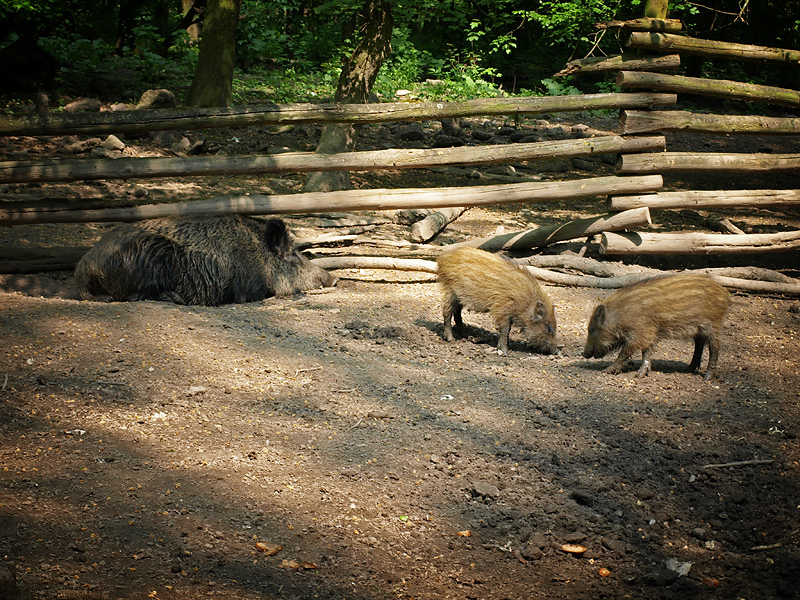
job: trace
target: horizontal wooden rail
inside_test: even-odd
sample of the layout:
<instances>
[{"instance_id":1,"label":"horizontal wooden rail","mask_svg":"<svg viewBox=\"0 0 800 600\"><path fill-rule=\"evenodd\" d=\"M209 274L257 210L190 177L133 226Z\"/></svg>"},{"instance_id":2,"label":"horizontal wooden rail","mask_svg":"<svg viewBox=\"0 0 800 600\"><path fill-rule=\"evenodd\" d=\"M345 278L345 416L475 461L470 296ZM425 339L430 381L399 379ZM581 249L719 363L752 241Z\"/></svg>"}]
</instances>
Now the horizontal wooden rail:
<instances>
[{"instance_id":1,"label":"horizontal wooden rail","mask_svg":"<svg viewBox=\"0 0 800 600\"><path fill-rule=\"evenodd\" d=\"M753 208L777 206L800 206L800 190L795 189L785 190L759 189L753 190L674 191L640 195L622 196L614 196L609 198L608 203L609 210L625 210L643 207L654 209L703 208L712 209L736 207L748 207Z\"/></svg>"},{"instance_id":2,"label":"horizontal wooden rail","mask_svg":"<svg viewBox=\"0 0 800 600\"><path fill-rule=\"evenodd\" d=\"M0 183L39 182L191 176L258 174L320 171L348 171L421 168L446 165L485 164L519 161L591 156L612 153L646 152L665 149L664 136L623 138L619 136L604 136L595 138L512 144L430 149L397 149L329 154L305 153L288 153L272 155L157 158L78 159L45 159L34 161L14 161L0 162Z\"/></svg>"},{"instance_id":3,"label":"horizontal wooden rail","mask_svg":"<svg viewBox=\"0 0 800 600\"><path fill-rule=\"evenodd\" d=\"M800 60L800 51L794 50L726 42L713 40L699 39L686 36L657 32L632 32L627 40L626 46L631 48L649 50L659 52L682 53L714 58L724 58L748 61L792 63L796 65Z\"/></svg>"},{"instance_id":4,"label":"horizontal wooden rail","mask_svg":"<svg viewBox=\"0 0 800 600\"><path fill-rule=\"evenodd\" d=\"M33 223L56 222L134 221L169 216L194 216L224 214L248 214L252 215L313 213L318 212L343 212L357 210L383 210L407 208L432 208L462 206L484 206L494 204L573 199L620 194L638 194L659 190L664 182L659 174L637 177L604 177L566 181L521 183L487 186L455 187L443 188L369 189L277 195L230 196L198 201L169 204L144 205L133 207L75 210L46 206L14 210L0 205L0 225L17 225Z\"/></svg>"},{"instance_id":5,"label":"horizontal wooden rail","mask_svg":"<svg viewBox=\"0 0 800 600\"><path fill-rule=\"evenodd\" d=\"M630 53L620 55L600 57L591 57L569 61L562 70L554 74L555 78L570 75L580 75L586 73L593 73L624 70L629 71L656 71L673 70L679 68L681 63L680 55L676 54L661 56L641 56Z\"/></svg>"},{"instance_id":6,"label":"horizontal wooden rail","mask_svg":"<svg viewBox=\"0 0 800 600\"><path fill-rule=\"evenodd\" d=\"M682 30L683 26L681 21L677 19L659 19L648 17L640 18L622 21L618 20L595 23L596 29L626 29L630 31L650 31L673 32L678 32Z\"/></svg>"},{"instance_id":7,"label":"horizontal wooden rail","mask_svg":"<svg viewBox=\"0 0 800 600\"><path fill-rule=\"evenodd\" d=\"M773 104L794 107L800 107L800 91L777 87L751 84L728 80L715 80L682 76L653 73L623 71L617 74L616 82L620 87L633 88L641 88L670 91L676 93L686 93Z\"/></svg>"},{"instance_id":8,"label":"horizontal wooden rail","mask_svg":"<svg viewBox=\"0 0 800 600\"><path fill-rule=\"evenodd\" d=\"M750 134L795 135L800 134L800 118L769 117L753 115L725 115L694 113L687 111L651 111L623 110L620 117L620 133L624 135L679 131L697 133L728 134Z\"/></svg>"},{"instance_id":9,"label":"horizontal wooden rail","mask_svg":"<svg viewBox=\"0 0 800 600\"><path fill-rule=\"evenodd\" d=\"M119 134L166 130L191 130L211 128L294 123L377 123L399 121L416 121L475 116L491 116L579 111L596 109L649 108L676 104L676 95L644 92L632 94L620 93L518 98L485 98L459 102L450 102L355 104L299 104L277 105L273 104L225 108L205 108L186 110L161 110L68 114L44 114L21 117L0 116L0 136L41 135Z\"/></svg>"},{"instance_id":10,"label":"horizontal wooden rail","mask_svg":"<svg viewBox=\"0 0 800 600\"><path fill-rule=\"evenodd\" d=\"M605 254L736 254L770 252L780 252L800 249L800 231L791 231L769 234L742 234L668 233L616 233L608 232L601 234L600 253Z\"/></svg>"},{"instance_id":11,"label":"horizontal wooden rail","mask_svg":"<svg viewBox=\"0 0 800 600\"><path fill-rule=\"evenodd\" d=\"M621 174L630 174L705 171L730 172L745 172L788 171L800 169L800 154L730 153L663 152L647 154L626 154L619 157L617 163L617 172Z\"/></svg>"}]
</instances>

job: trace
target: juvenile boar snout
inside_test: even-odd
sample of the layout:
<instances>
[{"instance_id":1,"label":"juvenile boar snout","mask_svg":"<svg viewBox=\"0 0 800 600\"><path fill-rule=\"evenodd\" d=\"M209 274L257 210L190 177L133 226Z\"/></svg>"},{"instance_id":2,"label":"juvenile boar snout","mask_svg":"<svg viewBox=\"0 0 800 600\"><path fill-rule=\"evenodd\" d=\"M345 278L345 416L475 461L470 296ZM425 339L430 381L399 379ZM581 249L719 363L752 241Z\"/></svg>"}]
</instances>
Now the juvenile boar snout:
<instances>
[{"instance_id":1,"label":"juvenile boar snout","mask_svg":"<svg viewBox=\"0 0 800 600\"><path fill-rule=\"evenodd\" d=\"M679 274L655 277L624 288L612 294L596 307L589 322L586 343L583 353L584 358L600 358L616 348L620 348L619 356L605 371L611 373L620 373L628 359L638 352L642 352L642 362L636 376L648 375L651 367L651 352L657 341L666 338L694 339L694 351L688 371L699 369L705 345L710 349L705 379L710 379L715 374L721 343L722 326L730 301L728 292L707 275Z\"/></svg>"},{"instance_id":2,"label":"juvenile boar snout","mask_svg":"<svg viewBox=\"0 0 800 600\"><path fill-rule=\"evenodd\" d=\"M257 301L270 296L290 295L304 290L330 286L336 281L328 272L313 264L297 250L283 221L276 219L263 220L237 216L185 217L156 219L133 224L121 225L104 235L78 263L75 274L83 295L120 301L159 300L191 305L216 305Z\"/></svg>"},{"instance_id":3,"label":"juvenile boar snout","mask_svg":"<svg viewBox=\"0 0 800 600\"><path fill-rule=\"evenodd\" d=\"M528 271L507 259L479 249L463 248L444 253L437 260L437 271L441 289L445 340L450 341L454 340L452 320L458 333L463 329L462 308L478 312L489 312L498 331L498 352L507 353L510 329L514 324L522 329L524 339L534 351L553 354L558 352L556 337L556 320L553 306L549 298L537 281Z\"/></svg>"}]
</instances>

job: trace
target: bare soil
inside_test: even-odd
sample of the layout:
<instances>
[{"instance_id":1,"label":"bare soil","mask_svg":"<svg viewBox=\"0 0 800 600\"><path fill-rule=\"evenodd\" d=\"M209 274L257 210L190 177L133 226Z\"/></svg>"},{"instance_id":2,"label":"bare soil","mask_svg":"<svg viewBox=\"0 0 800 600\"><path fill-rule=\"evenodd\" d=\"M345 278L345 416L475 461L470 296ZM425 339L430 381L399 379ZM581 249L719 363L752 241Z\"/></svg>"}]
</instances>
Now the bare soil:
<instances>
[{"instance_id":1,"label":"bare soil","mask_svg":"<svg viewBox=\"0 0 800 600\"><path fill-rule=\"evenodd\" d=\"M601 373L615 356L595 361L580 357L589 315L606 290L545 286L556 306L560 351L556 357L531 354L513 334L510 354L496 354L496 333L487 315L466 312L467 336L448 344L443 340L438 285L430 274L344 269L331 292L218 307L190 307L158 302L100 303L76 300L68 273L5 278L0 307L0 598L155 598L185 600L201 597L300 599L733 598L799 598L800 592L800 355L797 348L800 308L797 298L736 293L725 328L717 380L683 372L693 351L689 341L667 340L656 350L651 375L637 380L635 363L619 376ZM6 200L41 197L165 199L233 191L300 190L301 178L229 178L6 187ZM435 245L473 237L605 212L602 198L584 202L471 209L431 243ZM20 227L2 232L2 246L90 245L108 226L87 224ZM476 180L426 170L353 175L356 186L389 187L468 185ZM220 149L269 144L300 150L314 141L314 129L304 128L285 134L208 132ZM767 257L673 259L669 267L759 263L797 277L797 252ZM797 212L762 210L724 215L746 230L763 231L800 226ZM797 187L796 179L767 184L733 176L668 181L668 186ZM3 154L55 155L73 141L6 139ZM373 212L350 217L383 220L371 237L407 237L409 229ZM287 219L295 234L307 238L328 230L318 216ZM684 212L656 215L657 229L695 228ZM796 138L727 140L742 147L796 147ZM313 252L407 255L368 244ZM376 148L394 133L374 126L364 133L364 143ZM670 136L670 150L697 142L688 136ZM150 140L134 140L139 152L157 152ZM572 168L543 178L588 176ZM719 147L726 137L699 141ZM596 160L596 174L613 167Z\"/></svg>"}]
</instances>

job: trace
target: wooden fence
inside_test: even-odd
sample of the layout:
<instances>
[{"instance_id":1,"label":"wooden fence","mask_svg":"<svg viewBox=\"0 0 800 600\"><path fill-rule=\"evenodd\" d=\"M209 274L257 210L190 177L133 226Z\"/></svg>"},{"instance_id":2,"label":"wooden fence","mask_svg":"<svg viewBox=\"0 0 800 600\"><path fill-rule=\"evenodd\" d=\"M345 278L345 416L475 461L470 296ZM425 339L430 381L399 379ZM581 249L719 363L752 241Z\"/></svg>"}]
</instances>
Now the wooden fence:
<instances>
[{"instance_id":1,"label":"wooden fence","mask_svg":"<svg viewBox=\"0 0 800 600\"><path fill-rule=\"evenodd\" d=\"M226 196L171 205L95 208L42 205L14 208L12 203L0 203L0 226L53 222L126 221L175 214L279 214L402 208L472 206L500 202L519 202L607 195L609 210L694 208L712 210L719 207L797 206L800 202L799 190L662 191L662 174L687 171L767 173L800 169L800 154L734 154L667 152L664 133L675 131L735 135L760 134L791 135L800 133L800 119L701 114L663 109L676 103L678 92L799 107L799 91L727 81L706 80L654 72L678 67L683 53L751 60L792 62L796 52L696 40L669 32L680 31L680 23L649 19L611 25L630 29L628 46L639 51L662 52L667 56L625 54L600 60L572 61L561 74L617 69L617 85L637 92L539 98L483 99L460 103L401 103L354 105L279 105L185 111L139 111L70 115L32 115L22 118L0 117L0 136L117 133L295 123L371 123L429 120L470 116L523 115L601 109L621 109L619 135L574 140L421 150L387 150L330 155L303 153L258 156L14 161L0 162L0 183L117 179L222 174L256 174L332 170L397 169L526 161L617 154L616 177L597 177L574 181L527 183L444 189L366 190L304 194L234 197ZM800 234L787 232L779 234L696 234L677 240L658 233L602 234L601 251L607 254L766 252L800 249ZM644 220L638 217L638 225L650 223L649 212ZM0 273L9 263L0 260ZM632 227L623 221L616 229ZM608 214L597 219L611 222Z\"/></svg>"}]
</instances>

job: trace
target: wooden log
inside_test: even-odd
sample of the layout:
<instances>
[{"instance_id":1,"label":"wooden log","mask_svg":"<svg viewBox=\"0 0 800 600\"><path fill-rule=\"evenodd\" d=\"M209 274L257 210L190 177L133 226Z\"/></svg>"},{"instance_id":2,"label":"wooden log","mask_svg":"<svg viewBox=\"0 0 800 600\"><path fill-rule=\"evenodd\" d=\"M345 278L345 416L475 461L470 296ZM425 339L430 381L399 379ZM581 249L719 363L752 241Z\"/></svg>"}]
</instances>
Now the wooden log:
<instances>
[{"instance_id":1,"label":"wooden log","mask_svg":"<svg viewBox=\"0 0 800 600\"><path fill-rule=\"evenodd\" d=\"M0 273L33 273L43 271L56 271L73 270L78 261L89 249L88 247L48 247L40 248L18 247L0 248Z\"/></svg>"},{"instance_id":2,"label":"wooden log","mask_svg":"<svg viewBox=\"0 0 800 600\"><path fill-rule=\"evenodd\" d=\"M628 20L615 20L596 23L595 26L598 29L626 29L630 31L656 31L674 33L681 31L683 29L682 22L677 19L658 19L644 17L646 18L640 18Z\"/></svg>"},{"instance_id":3,"label":"wooden log","mask_svg":"<svg viewBox=\"0 0 800 600\"><path fill-rule=\"evenodd\" d=\"M206 200L173 204L160 204L129 207L73 211L61 208L50 210L46 207L14 210L0 205L0 225L15 225L32 223L55 222L131 221L177 215L190 216L229 214L296 214L326 212L344 212L362 210L388 210L406 208L434 208L460 206L482 206L495 204L582 198L628 193L635 194L658 190L664 184L660 174L639 177L602 177L569 181L528 183L446 188L369 189L277 195L224 196Z\"/></svg>"},{"instance_id":4,"label":"wooden log","mask_svg":"<svg viewBox=\"0 0 800 600\"><path fill-rule=\"evenodd\" d=\"M48 159L33 161L0 161L0 183L9 183L143 178L212 175L269 174L316 171L348 171L421 168L451 164L489 164L527 160L548 160L554 158L567 158L605 154L663 150L666 142L663 136L623 138L619 136L604 136L595 138L562 140L528 143L429 149L399 149L321 154L311 152L253 156L229 156L157 158L82 159Z\"/></svg>"},{"instance_id":5,"label":"wooden log","mask_svg":"<svg viewBox=\"0 0 800 600\"><path fill-rule=\"evenodd\" d=\"M311 262L327 270L346 269L374 269L407 270L436 274L436 262L417 259L399 259L379 257L348 256L311 259ZM533 266L524 267L542 282L575 287L589 287L601 289L617 289L651 277L655 273L633 273L609 277L599 277L561 273ZM758 281L711 275L723 287L754 292L794 295L800 295L800 283L786 282Z\"/></svg>"},{"instance_id":6,"label":"wooden log","mask_svg":"<svg viewBox=\"0 0 800 600\"><path fill-rule=\"evenodd\" d=\"M411 271L418 271L435 274L437 270L435 261L420 259L402 259L386 257L346 256L340 257L323 257L311 259L312 263L326 270L349 269L377 269Z\"/></svg>"},{"instance_id":7,"label":"wooden log","mask_svg":"<svg viewBox=\"0 0 800 600\"><path fill-rule=\"evenodd\" d=\"M677 93L684 93L713 96L725 98L766 103L794 107L800 106L800 91L770 86L750 84L727 80L714 80L682 76L640 72L622 71L617 75L616 83L621 87L634 88L642 88L671 91Z\"/></svg>"},{"instance_id":8,"label":"wooden log","mask_svg":"<svg viewBox=\"0 0 800 600\"><path fill-rule=\"evenodd\" d=\"M769 252L780 252L800 249L800 231L791 231L769 234L747 234L741 235L694 233L624 233L603 232L599 251L603 254L737 254Z\"/></svg>"},{"instance_id":9,"label":"wooden log","mask_svg":"<svg viewBox=\"0 0 800 600\"><path fill-rule=\"evenodd\" d=\"M428 215L423 219L413 224L411 228L411 233L410 237L413 242L422 242L427 241L434 237L436 234L466 211L467 207L453 207L451 208L443 208Z\"/></svg>"},{"instance_id":10,"label":"wooden log","mask_svg":"<svg viewBox=\"0 0 800 600\"><path fill-rule=\"evenodd\" d=\"M417 121L476 116L494 116L608 109L635 108L645 109L676 104L676 95L647 93L609 93L603 94L516 98L483 98L460 102L451 102L355 104L310 104L266 105L224 108L204 108L185 110L122 111L85 114L65 114L45 113L18 117L0 116L0 135L30 136L41 135L123 134L165 130L190 130L225 127L259 126L292 123L381 123L397 121Z\"/></svg>"},{"instance_id":11,"label":"wooden log","mask_svg":"<svg viewBox=\"0 0 800 600\"><path fill-rule=\"evenodd\" d=\"M800 118L790 118L768 117L753 115L722 115L694 113L687 111L649 111L623 110L620 116L620 132L624 135L678 131L698 133L727 134L750 134L795 135L800 134Z\"/></svg>"},{"instance_id":12,"label":"wooden log","mask_svg":"<svg viewBox=\"0 0 800 600\"><path fill-rule=\"evenodd\" d=\"M736 153L661 152L657 153L620 155L617 160L616 173L627 174L712 171L719 172L767 172L790 171L800 169L800 154L778 154L756 153L752 154Z\"/></svg>"},{"instance_id":13,"label":"wooden log","mask_svg":"<svg viewBox=\"0 0 800 600\"><path fill-rule=\"evenodd\" d=\"M749 61L787 63L796 65L800 60L800 51L711 40L699 39L667 33L645 32L632 32L624 43L626 47L658 52L675 52L685 54L690 54L712 58L722 58Z\"/></svg>"},{"instance_id":14,"label":"wooden log","mask_svg":"<svg viewBox=\"0 0 800 600\"><path fill-rule=\"evenodd\" d=\"M680 55L676 54L661 56L651 56L647 57L634 54L624 54L608 57L592 57L573 60L567 63L562 70L554 74L555 78L570 75L580 75L586 73L591 73L626 70L631 71L660 71L676 69L680 66Z\"/></svg>"},{"instance_id":15,"label":"wooden log","mask_svg":"<svg viewBox=\"0 0 800 600\"><path fill-rule=\"evenodd\" d=\"M619 230L648 225L652 223L648 209L640 208L625 212L574 220L565 223L537 228L520 232L516 232L447 245L448 248L466 247L476 247L491 252L528 250L532 248L540 248L554 243L592 236L601 232Z\"/></svg>"},{"instance_id":16,"label":"wooden log","mask_svg":"<svg viewBox=\"0 0 800 600\"><path fill-rule=\"evenodd\" d=\"M708 208L751 207L755 208L786 205L784 206L800 205L800 189L785 190L759 189L757 190L729 190L656 192L652 194L623 196L613 196L608 198L608 209L613 211L624 210L646 206L651 209Z\"/></svg>"}]
</instances>

